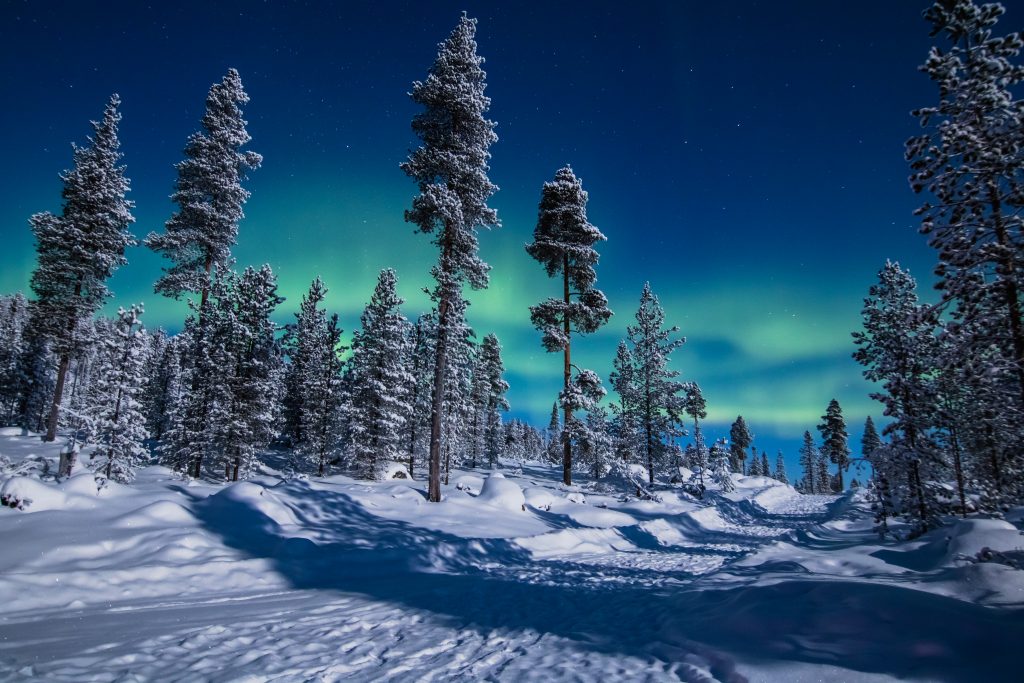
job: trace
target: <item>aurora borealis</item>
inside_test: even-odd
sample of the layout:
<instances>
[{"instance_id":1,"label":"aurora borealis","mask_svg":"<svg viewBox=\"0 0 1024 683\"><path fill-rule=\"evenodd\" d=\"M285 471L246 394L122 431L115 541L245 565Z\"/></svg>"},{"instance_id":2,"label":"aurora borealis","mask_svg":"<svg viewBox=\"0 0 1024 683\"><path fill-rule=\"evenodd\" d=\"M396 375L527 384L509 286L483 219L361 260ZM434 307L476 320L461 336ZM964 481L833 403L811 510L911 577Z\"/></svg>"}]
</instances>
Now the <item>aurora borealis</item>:
<instances>
[{"instance_id":1,"label":"aurora borealis","mask_svg":"<svg viewBox=\"0 0 1024 683\"><path fill-rule=\"evenodd\" d=\"M321 274L330 290L327 303L350 333L382 267L395 266L409 317L423 311L434 247L402 220L416 187L397 167L416 142L409 125L416 108L407 96L412 81L423 77L462 8L476 18L499 141L493 148L491 179L501 188L493 201L504 227L481 236L481 256L493 266L490 289L470 294L469 320L480 337L493 330L503 343L513 413L543 425L560 385L560 355L544 353L526 307L558 291L522 248L532 233L542 183L569 162L590 192L589 218L607 235L597 275L616 315L604 329L573 346L576 360L607 378L616 344L630 322L646 279L687 341L673 364L705 390L713 436L722 436L740 412L770 455L780 446L793 458L801 432L815 427L830 398L839 398L854 437L867 414L881 413L850 354L862 298L886 258L898 259L926 285L934 258L917 229L901 146L917 125L908 112L935 100L934 88L917 69L933 41L920 14L928 3L876 1L859 3L582 2L539 5L482 2L272 3L132 3L8 2L1 8L4 107L0 113L6 140L0 188L0 293L26 290L35 255L27 218L36 211L60 209L60 173L71 161L69 142L82 141L112 91L122 95L122 140L139 236L161 228L173 209L168 198L186 136L197 128L207 90L230 67L238 68L251 99L246 111L253 148L265 161L246 184L252 193L234 253L239 266L269 262L278 274L285 302L278 319L287 322L313 277ZM139 246L112 282L115 306L144 301L147 326L179 327L186 308L151 293L162 262Z\"/></svg>"}]
</instances>

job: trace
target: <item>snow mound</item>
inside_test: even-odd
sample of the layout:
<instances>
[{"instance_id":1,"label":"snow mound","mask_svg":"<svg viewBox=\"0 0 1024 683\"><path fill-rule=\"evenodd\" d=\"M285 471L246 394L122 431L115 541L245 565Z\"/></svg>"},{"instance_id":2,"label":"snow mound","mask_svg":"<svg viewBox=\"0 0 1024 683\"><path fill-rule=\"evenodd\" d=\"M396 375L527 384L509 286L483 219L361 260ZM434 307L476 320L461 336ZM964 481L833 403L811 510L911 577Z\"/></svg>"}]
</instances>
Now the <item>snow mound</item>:
<instances>
[{"instance_id":1,"label":"snow mound","mask_svg":"<svg viewBox=\"0 0 1024 683\"><path fill-rule=\"evenodd\" d=\"M0 429L0 436L10 437L15 436L22 436L23 429L19 427L4 427Z\"/></svg>"},{"instance_id":2,"label":"snow mound","mask_svg":"<svg viewBox=\"0 0 1024 683\"><path fill-rule=\"evenodd\" d=\"M116 528L132 528L189 525L194 523L195 519L191 513L181 505L168 501L158 501L124 515L112 521L112 526Z\"/></svg>"},{"instance_id":3,"label":"snow mound","mask_svg":"<svg viewBox=\"0 0 1024 683\"><path fill-rule=\"evenodd\" d=\"M251 482L240 482L227 487L210 498L212 499L223 498L229 501L244 503L253 508L280 526L297 525L298 521L290 508L283 504L267 487Z\"/></svg>"},{"instance_id":4,"label":"snow mound","mask_svg":"<svg viewBox=\"0 0 1024 683\"><path fill-rule=\"evenodd\" d=\"M550 489L542 487L530 487L524 490L524 495L527 503L531 506L537 509L549 510L552 505L558 500Z\"/></svg>"},{"instance_id":5,"label":"snow mound","mask_svg":"<svg viewBox=\"0 0 1024 683\"><path fill-rule=\"evenodd\" d=\"M586 499L583 493L576 491L566 494L565 498L569 501L573 503L582 505L586 503Z\"/></svg>"},{"instance_id":6,"label":"snow mound","mask_svg":"<svg viewBox=\"0 0 1024 683\"><path fill-rule=\"evenodd\" d=\"M546 559L571 555L590 555L617 552L634 552L638 549L614 529L601 529L587 528L585 529L567 529L535 536L515 539L515 543L531 552L534 559Z\"/></svg>"},{"instance_id":7,"label":"snow mound","mask_svg":"<svg viewBox=\"0 0 1024 683\"><path fill-rule=\"evenodd\" d=\"M457 490L464 491L468 493L478 492L481 490L483 483L483 479L477 476L466 474L457 477L453 480L453 484Z\"/></svg>"},{"instance_id":8,"label":"snow mound","mask_svg":"<svg viewBox=\"0 0 1024 683\"><path fill-rule=\"evenodd\" d=\"M66 508L67 502L67 496L56 487L50 486L32 478L18 476L10 479L0 489L0 501L3 505L21 510L41 511Z\"/></svg>"},{"instance_id":9,"label":"snow mound","mask_svg":"<svg viewBox=\"0 0 1024 683\"><path fill-rule=\"evenodd\" d=\"M384 470L384 479L388 480L395 479L412 479L405 464L396 461L392 461L387 463Z\"/></svg>"},{"instance_id":10,"label":"snow mound","mask_svg":"<svg viewBox=\"0 0 1024 683\"><path fill-rule=\"evenodd\" d=\"M1002 553L1021 550L1024 546L1024 535L1012 524L1004 520L992 519L965 519L958 521L949 532L949 540L946 560L950 561L964 557L975 557L985 548Z\"/></svg>"},{"instance_id":11,"label":"snow mound","mask_svg":"<svg viewBox=\"0 0 1024 683\"><path fill-rule=\"evenodd\" d=\"M492 506L510 510L524 510L526 501L523 491L519 485L507 479L500 473L493 473L485 480L478 499Z\"/></svg>"}]
</instances>

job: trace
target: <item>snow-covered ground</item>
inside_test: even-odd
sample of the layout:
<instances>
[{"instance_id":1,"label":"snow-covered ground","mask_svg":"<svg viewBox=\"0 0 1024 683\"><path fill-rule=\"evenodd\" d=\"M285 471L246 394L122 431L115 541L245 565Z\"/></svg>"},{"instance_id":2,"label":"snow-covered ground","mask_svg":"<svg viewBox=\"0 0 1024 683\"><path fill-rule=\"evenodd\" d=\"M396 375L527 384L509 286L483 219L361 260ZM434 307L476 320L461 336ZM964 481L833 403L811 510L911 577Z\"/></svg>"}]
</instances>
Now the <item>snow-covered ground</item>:
<instances>
[{"instance_id":1,"label":"snow-covered ground","mask_svg":"<svg viewBox=\"0 0 1024 683\"><path fill-rule=\"evenodd\" d=\"M1021 681L1024 634L1024 571L1002 563L971 561L985 546L1020 560L1024 538L1014 524L999 520L966 520L909 543L879 543L863 501L853 497L804 496L767 478L736 477L737 491L697 501L669 490L655 503L586 484L568 491L558 483L560 472L539 467L493 475L480 471L454 473L443 504L426 503L423 482L405 479L370 484L338 475L322 480L284 480L270 474L228 486L184 482L162 467L149 467L132 486L111 485L98 492L88 471L59 484L30 477L7 479L1 492L24 509L0 509L0 681L87 681L582 680L862 681L891 680ZM2 430L0 452L19 464L38 456L55 464L57 448L13 430Z\"/></svg>"}]
</instances>

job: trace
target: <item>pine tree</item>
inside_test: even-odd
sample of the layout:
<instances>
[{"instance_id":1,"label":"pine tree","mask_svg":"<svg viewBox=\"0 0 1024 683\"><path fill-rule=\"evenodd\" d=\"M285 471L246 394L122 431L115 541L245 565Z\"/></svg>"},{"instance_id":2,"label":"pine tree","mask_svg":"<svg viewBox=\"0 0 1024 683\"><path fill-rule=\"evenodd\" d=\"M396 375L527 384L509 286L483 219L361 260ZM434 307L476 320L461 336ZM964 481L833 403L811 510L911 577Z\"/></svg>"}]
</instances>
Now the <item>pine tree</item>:
<instances>
[{"instance_id":1,"label":"pine tree","mask_svg":"<svg viewBox=\"0 0 1024 683\"><path fill-rule=\"evenodd\" d=\"M768 459L766 452L762 450L761 459L761 465L760 472L761 476L770 477L771 475Z\"/></svg>"},{"instance_id":2,"label":"pine tree","mask_svg":"<svg viewBox=\"0 0 1024 683\"><path fill-rule=\"evenodd\" d=\"M546 441L545 454L551 464L560 463L563 451L562 444L562 426L560 421L558 401L553 403L551 415L548 426L546 430Z\"/></svg>"},{"instance_id":3,"label":"pine tree","mask_svg":"<svg viewBox=\"0 0 1024 683\"><path fill-rule=\"evenodd\" d=\"M882 445L882 443L871 416L868 416L865 421L863 433L861 441L861 454L864 459L868 459L873 451Z\"/></svg>"},{"instance_id":4,"label":"pine tree","mask_svg":"<svg viewBox=\"0 0 1024 683\"><path fill-rule=\"evenodd\" d=\"M742 415L739 415L730 428L730 451L732 458L731 464L735 471L742 472L746 455L746 449L750 447L753 439L753 436L748 427Z\"/></svg>"},{"instance_id":5,"label":"pine tree","mask_svg":"<svg viewBox=\"0 0 1024 683\"><path fill-rule=\"evenodd\" d=\"M404 172L418 183L419 193L404 217L422 232L435 235L434 241L441 254L432 272L438 285L432 294L438 306L438 322L431 416L428 498L431 502L440 502L441 441L446 357L452 300L460 295L463 281L478 289L487 286L489 266L478 257L477 228L499 226L497 211L487 206L487 200L498 189L488 178L489 147L496 141L495 123L485 118L491 100L484 95L486 74L481 67L484 60L477 55L476 20L463 15L453 32L439 47L438 55L425 81L414 81L411 98L425 109L413 119L412 128L423 143L402 165Z\"/></svg>"},{"instance_id":6,"label":"pine tree","mask_svg":"<svg viewBox=\"0 0 1024 683\"><path fill-rule=\"evenodd\" d=\"M790 484L786 473L785 462L782 451L778 451L776 459L775 470L773 476L774 479L784 484Z\"/></svg>"},{"instance_id":7,"label":"pine tree","mask_svg":"<svg viewBox=\"0 0 1024 683\"><path fill-rule=\"evenodd\" d=\"M277 294L277 278L268 264L258 270L249 267L235 281L231 293L231 307L235 316L229 350L234 361L229 371L231 396L224 429L222 457L225 468L225 479L236 481L249 475L259 464L257 453L268 446L274 437L279 420L282 361L276 337L277 327L271 318L277 306L285 300Z\"/></svg>"},{"instance_id":8,"label":"pine tree","mask_svg":"<svg viewBox=\"0 0 1024 683\"><path fill-rule=\"evenodd\" d=\"M722 492L730 492L736 489L732 480L730 464L730 451L721 439L712 446L710 456L710 463L712 480L717 484Z\"/></svg>"},{"instance_id":9,"label":"pine tree","mask_svg":"<svg viewBox=\"0 0 1024 683\"><path fill-rule=\"evenodd\" d=\"M821 494L828 494L833 493L832 477L828 468L829 461L828 457L823 451L819 449L816 465L817 470L815 480L817 487L816 493Z\"/></svg>"},{"instance_id":10,"label":"pine tree","mask_svg":"<svg viewBox=\"0 0 1024 683\"><path fill-rule=\"evenodd\" d=\"M100 458L97 477L100 481L109 480L126 483L134 479L136 469L149 455L143 443L147 436L145 425L146 420L141 401L145 385L144 367L147 352L144 332L139 329L141 307L133 306L127 310L120 308L112 336L101 341L105 348L100 352L96 396L99 400L91 407L97 414L95 441L99 445L96 453Z\"/></svg>"},{"instance_id":11,"label":"pine tree","mask_svg":"<svg viewBox=\"0 0 1024 683\"><path fill-rule=\"evenodd\" d=\"M201 316L216 273L226 271L231 263L230 251L237 241L238 225L244 216L243 207L250 194L242 185L246 172L257 169L263 160L259 154L241 149L251 141L240 106L249 102L237 70L230 69L221 82L212 86L206 99L206 112L202 119L202 130L189 136L184 151L185 159L176 165L178 175L172 199L179 207L167 223L164 234L150 233L144 242L148 247L170 259L173 263L155 285L155 292L177 299L185 293L200 294L199 308Z\"/></svg>"},{"instance_id":12,"label":"pine tree","mask_svg":"<svg viewBox=\"0 0 1024 683\"><path fill-rule=\"evenodd\" d=\"M29 322L24 334L23 347L17 361L16 385L14 391L17 400L14 412L17 425L27 431L38 432L45 429L48 410L51 405L55 387L54 356L37 320L40 313L38 307L33 302L30 306Z\"/></svg>"},{"instance_id":13,"label":"pine tree","mask_svg":"<svg viewBox=\"0 0 1024 683\"><path fill-rule=\"evenodd\" d=\"M415 476L416 464L424 462L429 454L430 414L432 395L433 370L435 354L436 322L431 314L422 314L408 330L410 337L408 345L411 350L407 357L408 372L413 378L409 402L409 413L406 417L406 441L408 466L410 477Z\"/></svg>"},{"instance_id":14,"label":"pine tree","mask_svg":"<svg viewBox=\"0 0 1024 683\"><path fill-rule=\"evenodd\" d=\"M131 213L133 203L125 198L130 184L120 163L122 157L118 133L120 98L115 94L110 98L100 122L92 122L94 132L87 146L73 148L74 167L60 175L64 184L62 214L58 216L46 212L33 215L30 221L35 236L38 261L30 283L39 313L35 319L58 359L57 374L47 423L46 442L55 440L61 402L72 355L85 343L79 331L110 295L105 282L121 264L125 264L124 251L135 242L128 228L134 219ZM69 457L69 466L73 464L74 454Z\"/></svg>"},{"instance_id":15,"label":"pine tree","mask_svg":"<svg viewBox=\"0 0 1024 683\"><path fill-rule=\"evenodd\" d=\"M757 457L752 457L747 471L747 476L762 476L763 474L760 461ZM732 453L731 448L730 451Z\"/></svg>"},{"instance_id":16,"label":"pine tree","mask_svg":"<svg viewBox=\"0 0 1024 683\"><path fill-rule=\"evenodd\" d=\"M871 394L886 406L885 415L893 420L882 432L892 436L891 444L872 453L872 467L886 482L896 513L909 515L915 521L915 533L935 526L938 507L934 489L927 483L940 476L943 465L930 431L934 403L933 373L936 350L934 310L918 303L915 280L895 263L887 262L879 274L879 283L870 288L862 310L863 331L852 334L857 348L853 358L865 367L864 376L871 381L880 382L884 391Z\"/></svg>"},{"instance_id":17,"label":"pine tree","mask_svg":"<svg viewBox=\"0 0 1024 683\"><path fill-rule=\"evenodd\" d=\"M800 449L800 464L804 473L800 488L801 492L809 494L816 494L820 489L818 464L819 456L818 450L814 444L809 431L805 431L803 439L803 444Z\"/></svg>"},{"instance_id":18,"label":"pine tree","mask_svg":"<svg viewBox=\"0 0 1024 683\"><path fill-rule=\"evenodd\" d=\"M977 332L965 338L958 354L963 361L995 345L1001 352L986 371L1006 378L1013 390L1003 399L1004 409L1013 409L1019 417L1024 409L1024 322L1022 318L1021 288L1024 283L1024 230L1020 208L1024 201L1021 150L1024 139L1024 101L1014 98L1024 80L1024 66L1012 63L1024 46L1020 33L993 36L993 30L1005 8L997 3L976 5L970 0L945 0L935 3L923 14L932 26L931 36L942 34L951 43L946 51L933 46L922 69L939 87L939 103L913 112L927 132L906 141L906 157L912 168L910 183L915 192L927 191L937 201L924 203L916 212L922 216L921 231L939 253L937 288L943 292L943 305L955 303L954 332L961 324ZM1022 435L1018 429L1013 435L1018 441Z\"/></svg>"},{"instance_id":19,"label":"pine tree","mask_svg":"<svg viewBox=\"0 0 1024 683\"><path fill-rule=\"evenodd\" d=\"M403 302L396 292L397 279L393 269L385 269L380 273L377 285L360 319L361 328L354 336L351 357L348 364L351 377L350 395L346 405L351 455L360 477L367 479L381 479L388 462L399 459L406 453L402 440L406 419L410 412L410 389L416 381L406 368L408 351L407 321L399 309Z\"/></svg>"},{"instance_id":20,"label":"pine tree","mask_svg":"<svg viewBox=\"0 0 1024 683\"><path fill-rule=\"evenodd\" d=\"M632 345L632 355L635 366L633 373L638 421L637 427L642 437L642 449L648 469L649 483L653 487L656 467L666 460L669 451L667 441L675 437L685 435L685 430L681 428L685 385L675 379L680 372L668 368L670 354L685 342L685 338L671 339L671 335L678 331L678 327L664 328L664 312L649 283L645 283L636 317L637 325L627 327L627 336Z\"/></svg>"},{"instance_id":21,"label":"pine tree","mask_svg":"<svg viewBox=\"0 0 1024 683\"><path fill-rule=\"evenodd\" d=\"M710 460L710 453L705 443L702 431L695 420L694 441L686 450L686 459L687 465L693 472L691 476L691 484L696 483L699 496L702 498L705 491L705 480L704 476L708 469Z\"/></svg>"},{"instance_id":22,"label":"pine tree","mask_svg":"<svg viewBox=\"0 0 1024 683\"><path fill-rule=\"evenodd\" d=\"M618 397L618 404L613 404L616 460L621 463L632 463L637 461L637 456L641 446L638 426L640 422L639 413L640 399L635 374L634 358L625 340L620 340L613 363L613 369L609 380ZM557 423L557 404L553 418Z\"/></svg>"},{"instance_id":23,"label":"pine tree","mask_svg":"<svg viewBox=\"0 0 1024 683\"><path fill-rule=\"evenodd\" d=\"M482 450L490 468L495 468L501 449L502 421L500 412L509 410L510 406L505 396L510 386L504 379L504 366L501 356L501 347L498 338L493 334L488 334L484 339L479 351L473 373L473 395L477 402L474 408L474 418L479 421L478 430L481 438Z\"/></svg>"},{"instance_id":24,"label":"pine tree","mask_svg":"<svg viewBox=\"0 0 1024 683\"><path fill-rule=\"evenodd\" d=\"M341 377L342 363L339 355L344 349L341 343L341 332L336 315L329 317L321 306L328 290L318 276L300 303L300 311L296 314L296 322L287 329L283 345L291 363L286 371L285 392L286 430L297 453L302 455L315 466L319 477L324 475L329 461L337 446L336 428L341 398Z\"/></svg>"},{"instance_id":25,"label":"pine tree","mask_svg":"<svg viewBox=\"0 0 1024 683\"><path fill-rule=\"evenodd\" d=\"M566 166L557 172L553 181L544 183L533 242L526 247L528 254L544 266L549 277L561 276L563 289L561 298L550 298L540 304L530 307L532 324L543 333L542 344L547 352L563 352L563 384L561 404L564 414L563 445L563 483L571 484L572 458L572 432L581 426L574 421L572 406L565 399L582 395L573 386L571 351L571 335L593 333L612 316L604 294L594 287L599 256L593 245L607 238L587 219L586 206L589 197L570 167ZM578 370L580 375L590 371Z\"/></svg>"},{"instance_id":26,"label":"pine tree","mask_svg":"<svg viewBox=\"0 0 1024 683\"><path fill-rule=\"evenodd\" d=\"M15 418L18 401L19 373L19 360L25 349L26 328L29 322L29 302L20 292L13 295L0 297L0 417L4 424L12 424Z\"/></svg>"},{"instance_id":27,"label":"pine tree","mask_svg":"<svg viewBox=\"0 0 1024 683\"><path fill-rule=\"evenodd\" d=\"M821 450L828 460L837 466L837 483L840 491L844 490L843 473L849 465L850 452L846 425L841 408L837 400L833 398L827 407L826 414L821 417L823 421L817 428L821 435L823 442Z\"/></svg>"}]
</instances>

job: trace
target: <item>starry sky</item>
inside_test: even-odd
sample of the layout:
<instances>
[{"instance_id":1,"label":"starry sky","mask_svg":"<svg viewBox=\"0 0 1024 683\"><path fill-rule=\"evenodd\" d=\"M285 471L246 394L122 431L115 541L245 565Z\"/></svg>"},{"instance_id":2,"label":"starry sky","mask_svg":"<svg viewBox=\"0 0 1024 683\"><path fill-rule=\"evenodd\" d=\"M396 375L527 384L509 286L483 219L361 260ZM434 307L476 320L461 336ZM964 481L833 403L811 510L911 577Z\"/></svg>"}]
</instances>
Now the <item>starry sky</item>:
<instances>
[{"instance_id":1,"label":"starry sky","mask_svg":"<svg viewBox=\"0 0 1024 683\"><path fill-rule=\"evenodd\" d=\"M409 124L417 109L407 95L413 80L422 79L462 10L479 19L478 34L499 141L493 148L491 179L502 189L492 198L504 225L481 236L481 256L493 266L490 289L471 294L470 322L480 336L495 331L503 343L514 414L543 425L559 388L561 359L543 351L526 307L560 291L522 248L532 238L541 184L570 163L590 194L589 216L609 239L599 246L598 282L616 314L604 329L575 343L574 359L605 377L647 279L686 341L672 365L705 390L712 436L722 436L739 413L771 456L781 447L793 464L802 432L815 426L831 397L843 404L856 446L864 417L881 413L850 355L862 299L886 257L900 260L929 289L934 255L917 232L902 143L918 129L910 110L934 102L937 92L918 68L933 41L921 14L928 2L879 0L850 3L793 0L788 2L390 2L5 2L0 9L0 77L7 104L0 112L6 145L0 161L0 292L26 291L35 256L28 216L61 207L59 172L70 165L70 142L83 141L111 92L123 97L121 136L140 237L162 227L174 208L168 200L186 136L198 128L207 89L231 67L237 68L252 99L245 111L253 143L265 162L246 184L252 194L234 254L239 266L272 263L287 299L278 316L286 323L313 277L321 274L329 288L328 305L351 331L382 267L395 267L410 318L424 310L434 248L402 220L416 188L397 166L417 143ZM115 306L144 301L148 326L180 327L186 308L151 293L162 259L138 246L111 282ZM1011 7L1003 25L1021 21Z\"/></svg>"}]
</instances>

